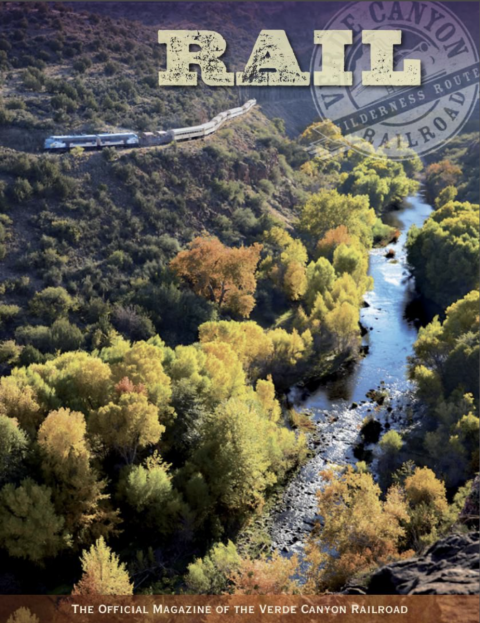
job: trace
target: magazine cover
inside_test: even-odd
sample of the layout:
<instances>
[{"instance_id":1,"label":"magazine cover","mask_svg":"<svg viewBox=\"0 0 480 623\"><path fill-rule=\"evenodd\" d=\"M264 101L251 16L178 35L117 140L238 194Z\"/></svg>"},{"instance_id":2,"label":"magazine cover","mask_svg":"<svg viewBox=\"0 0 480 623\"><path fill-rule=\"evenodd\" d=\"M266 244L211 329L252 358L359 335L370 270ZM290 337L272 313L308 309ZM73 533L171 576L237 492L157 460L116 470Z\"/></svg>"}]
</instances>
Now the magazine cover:
<instances>
[{"instance_id":1,"label":"magazine cover","mask_svg":"<svg viewBox=\"0 0 480 623\"><path fill-rule=\"evenodd\" d=\"M474 623L479 617L479 12L479 1L164 1L5 2L0 1L0 623L316 623Z\"/></svg>"}]
</instances>

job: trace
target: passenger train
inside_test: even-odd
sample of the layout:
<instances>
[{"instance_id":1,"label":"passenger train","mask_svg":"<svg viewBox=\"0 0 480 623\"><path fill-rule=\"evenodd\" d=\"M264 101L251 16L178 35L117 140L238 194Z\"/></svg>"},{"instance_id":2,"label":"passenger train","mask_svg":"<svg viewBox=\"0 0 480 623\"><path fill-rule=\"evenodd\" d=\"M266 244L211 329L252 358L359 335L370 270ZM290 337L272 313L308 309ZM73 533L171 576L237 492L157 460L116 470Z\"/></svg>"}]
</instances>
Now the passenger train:
<instances>
[{"instance_id":1,"label":"passenger train","mask_svg":"<svg viewBox=\"0 0 480 623\"><path fill-rule=\"evenodd\" d=\"M44 149L48 151L65 151L76 147L100 149L107 146L122 147L135 147L141 144L141 138L135 133L128 132L112 134L107 133L91 135L51 136L45 140ZM151 139L154 143L163 144L205 137L217 131L228 120L244 114L251 110L256 104L256 100L252 99L246 102L243 106L224 111L208 122L200 125L170 130L144 133L144 137Z\"/></svg>"}]
</instances>

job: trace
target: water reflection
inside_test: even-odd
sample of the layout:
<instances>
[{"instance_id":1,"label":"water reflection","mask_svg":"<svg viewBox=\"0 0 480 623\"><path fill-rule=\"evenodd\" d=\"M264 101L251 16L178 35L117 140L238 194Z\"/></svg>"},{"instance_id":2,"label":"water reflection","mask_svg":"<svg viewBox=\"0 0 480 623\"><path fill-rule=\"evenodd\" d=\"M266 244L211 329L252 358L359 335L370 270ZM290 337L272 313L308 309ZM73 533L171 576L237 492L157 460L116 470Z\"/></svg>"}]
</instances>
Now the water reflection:
<instances>
[{"instance_id":1,"label":"water reflection","mask_svg":"<svg viewBox=\"0 0 480 623\"><path fill-rule=\"evenodd\" d=\"M374 290L368 293L365 298L368 305L361 313L361 322L368 331L362 340L368 349L368 355L357 364L326 383L306 399L305 406L314 409L329 409L336 406L338 402L358 402L364 399L367 391L377 386L381 381L399 391L408 389L409 385L406 376L407 357L411 354L421 318L419 306L415 304L414 281L408 269L405 245L408 231L412 225L421 226L432 210L431 206L425 202L423 194L419 193L405 202L402 208L385 216L384 221L400 230L401 234L396 244L388 247L395 249L395 258L390 260L385 257L386 249L374 249L370 255L369 273L374 279Z\"/></svg>"}]
</instances>

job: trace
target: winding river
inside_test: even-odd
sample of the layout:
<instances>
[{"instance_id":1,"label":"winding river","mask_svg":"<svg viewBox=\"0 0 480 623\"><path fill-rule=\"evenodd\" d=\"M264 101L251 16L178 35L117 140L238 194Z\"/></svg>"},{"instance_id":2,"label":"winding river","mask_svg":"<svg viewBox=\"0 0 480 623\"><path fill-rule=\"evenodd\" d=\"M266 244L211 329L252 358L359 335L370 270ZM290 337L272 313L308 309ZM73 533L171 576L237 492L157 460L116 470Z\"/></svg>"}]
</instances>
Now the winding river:
<instances>
[{"instance_id":1,"label":"winding river","mask_svg":"<svg viewBox=\"0 0 480 623\"><path fill-rule=\"evenodd\" d=\"M275 509L271 531L273 547L286 556L302 553L304 540L317 520L315 492L323 485L319 473L330 463L343 465L355 463L354 448L359 440L359 432L363 419L374 411L376 404L365 395L371 390L387 390L389 398L374 416L386 427L398 429L405 428L411 421L413 398L412 387L407 377L407 359L412 353L420 321L414 295L414 281L408 268L405 245L408 231L412 225L421 226L432 210L420 192L416 195L408 198L400 209L386 215L384 221L400 230L401 234L396 244L387 247L395 250L395 258L386 258L386 249L373 249L370 254L369 273L374 279L374 289L365 296L367 306L362 310L361 321L367 332L363 340L367 353L352 369L327 382L309 395L293 389L290 396L292 402L310 414L317 429L309 443L315 454L287 486L280 506Z\"/></svg>"}]
</instances>

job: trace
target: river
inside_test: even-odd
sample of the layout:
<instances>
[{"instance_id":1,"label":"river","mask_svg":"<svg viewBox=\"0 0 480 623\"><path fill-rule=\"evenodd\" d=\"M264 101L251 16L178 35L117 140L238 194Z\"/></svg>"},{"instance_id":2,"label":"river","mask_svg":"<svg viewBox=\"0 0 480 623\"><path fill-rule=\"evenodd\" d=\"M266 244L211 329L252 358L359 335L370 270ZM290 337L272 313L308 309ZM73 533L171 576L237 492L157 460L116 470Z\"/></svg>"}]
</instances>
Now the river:
<instances>
[{"instance_id":1,"label":"river","mask_svg":"<svg viewBox=\"0 0 480 623\"><path fill-rule=\"evenodd\" d=\"M280 505L274 512L271 534L273 547L288 557L296 553L301 555L305 538L319 518L316 513L316 491L323 485L319 473L329 464L345 465L357 462L353 451L359 440L359 432L362 422L377 406L366 395L369 390L385 390L390 398L374 414L384 427L402 429L412 422L413 389L407 377L407 359L412 353L420 321L415 303L414 280L408 268L405 245L408 231L412 225L421 226L432 210L421 192L406 200L400 209L387 214L383 221L399 229L401 234L396 243L387 247L396 250L394 259L386 258L386 249L373 249L370 254L369 273L374 279L374 289L365 295L366 306L361 313L361 324L368 330L362 341L368 354L349 370L330 380L310 394L295 389L290 392L290 400L299 408L310 413L317 430L310 441L314 454L287 486Z\"/></svg>"}]
</instances>

